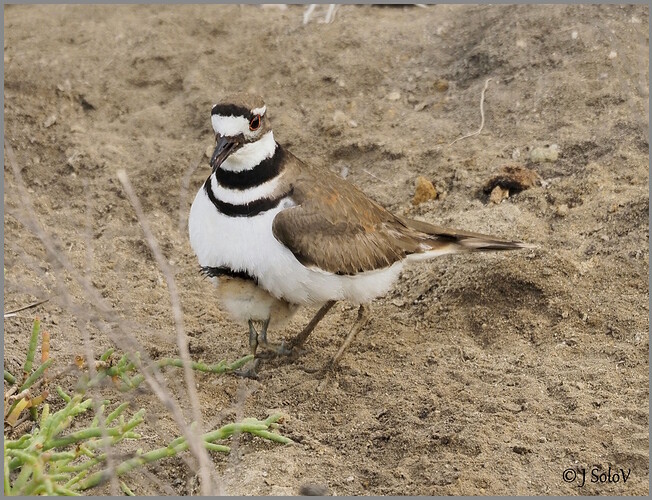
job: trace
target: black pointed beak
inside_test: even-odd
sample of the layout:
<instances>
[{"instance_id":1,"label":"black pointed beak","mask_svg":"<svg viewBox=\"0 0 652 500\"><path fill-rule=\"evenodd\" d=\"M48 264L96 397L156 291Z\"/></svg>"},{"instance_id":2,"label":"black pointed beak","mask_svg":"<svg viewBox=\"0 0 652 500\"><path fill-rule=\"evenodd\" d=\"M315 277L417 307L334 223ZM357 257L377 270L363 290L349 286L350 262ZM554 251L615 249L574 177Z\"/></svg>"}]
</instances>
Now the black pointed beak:
<instances>
[{"instance_id":1,"label":"black pointed beak","mask_svg":"<svg viewBox=\"0 0 652 500\"><path fill-rule=\"evenodd\" d=\"M217 143L210 161L210 165L214 171L225 161L227 157L239 147L240 143L236 138L223 136L219 136L217 139Z\"/></svg>"}]
</instances>

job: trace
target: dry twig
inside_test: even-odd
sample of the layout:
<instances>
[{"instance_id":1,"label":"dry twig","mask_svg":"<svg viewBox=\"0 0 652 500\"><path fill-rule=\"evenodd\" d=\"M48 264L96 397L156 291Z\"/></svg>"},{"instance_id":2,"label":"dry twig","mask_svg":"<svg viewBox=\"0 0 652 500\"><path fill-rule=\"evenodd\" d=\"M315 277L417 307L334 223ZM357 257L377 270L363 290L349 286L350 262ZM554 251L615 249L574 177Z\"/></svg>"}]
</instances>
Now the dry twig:
<instances>
[{"instance_id":1,"label":"dry twig","mask_svg":"<svg viewBox=\"0 0 652 500\"><path fill-rule=\"evenodd\" d=\"M177 288L172 269L163 254L145 216L139 200L135 193L125 170L118 170L117 175L133 207L148 244L161 271L165 277L169 292L177 336L177 343L183 364L184 376L191 405L193 420L197 429L197 433L187 433L186 438L192 451L199 460L203 495L212 495L210 468L210 460L205 448L196 434L202 434L200 405L193 373L187 339L183 324L183 316Z\"/></svg>"},{"instance_id":2,"label":"dry twig","mask_svg":"<svg viewBox=\"0 0 652 500\"><path fill-rule=\"evenodd\" d=\"M12 317L16 315L16 313L32 308L36 307L40 305L49 301L49 299L44 299L28 305L15 309L6 313L4 313L4 318Z\"/></svg>"},{"instance_id":3,"label":"dry twig","mask_svg":"<svg viewBox=\"0 0 652 500\"><path fill-rule=\"evenodd\" d=\"M450 146L461 140L480 134L483 129L485 120L484 109L484 105L485 93L488 87L488 84L491 79L492 78L488 78L485 82L484 88L481 93L480 103L481 123L479 129L475 132L465 135L456 139L447 146Z\"/></svg>"},{"instance_id":4,"label":"dry twig","mask_svg":"<svg viewBox=\"0 0 652 500\"><path fill-rule=\"evenodd\" d=\"M81 287L87 301L93 308L92 313L69 300L71 314L79 316L83 316L101 332L127 352L146 352L140 348L130 331L123 331L125 322L91 282L87 276L81 274L68 259L65 253L60 251L53 239L43 228L35 216L36 212L11 146L5 137L5 145L8 162L11 166L16 186L15 191L21 200L21 211L12 214L15 218L33 233L43 245L48 259L55 268L66 272L71 280ZM158 399L171 414L184 436L189 438L191 452L197 457L196 450L200 435L197 431L187 424L180 406L172 397L165 380L157 366L147 359L138 358L133 361ZM63 286L62 290L66 295L71 293ZM207 460L206 451L202 448L201 452ZM205 481L206 488L210 487L209 482Z\"/></svg>"}]
</instances>

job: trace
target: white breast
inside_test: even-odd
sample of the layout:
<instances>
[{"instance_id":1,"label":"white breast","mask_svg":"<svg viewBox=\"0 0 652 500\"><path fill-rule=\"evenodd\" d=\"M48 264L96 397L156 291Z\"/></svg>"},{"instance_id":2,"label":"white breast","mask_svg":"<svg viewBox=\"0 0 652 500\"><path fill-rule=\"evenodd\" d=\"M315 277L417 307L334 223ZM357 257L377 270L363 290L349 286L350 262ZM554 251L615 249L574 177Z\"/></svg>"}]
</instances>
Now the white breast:
<instances>
[{"instance_id":1,"label":"white breast","mask_svg":"<svg viewBox=\"0 0 652 500\"><path fill-rule=\"evenodd\" d=\"M276 208L252 217L227 217L216 210L202 187L198 192L191 208L189 223L190 242L201 266L227 266L234 270L244 270L258 278L259 285L274 296L295 304L308 305L318 305L330 300L345 300L355 303L364 303L386 293L398 277L404 262L398 262L385 269L367 272L352 276L341 276L316 269L310 269L301 264L290 251L275 238L272 231L273 219L279 212L294 205L291 199L286 198Z\"/></svg>"}]
</instances>

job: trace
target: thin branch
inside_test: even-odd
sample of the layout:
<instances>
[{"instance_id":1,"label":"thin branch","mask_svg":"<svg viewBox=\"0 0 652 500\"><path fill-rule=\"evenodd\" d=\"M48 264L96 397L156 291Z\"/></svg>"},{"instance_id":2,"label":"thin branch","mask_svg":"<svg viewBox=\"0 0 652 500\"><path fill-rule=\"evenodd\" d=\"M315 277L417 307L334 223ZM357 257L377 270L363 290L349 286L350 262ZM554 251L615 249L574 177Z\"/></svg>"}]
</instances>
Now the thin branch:
<instances>
[{"instance_id":1,"label":"thin branch","mask_svg":"<svg viewBox=\"0 0 652 500\"><path fill-rule=\"evenodd\" d=\"M98 397L97 391L91 391L91 395L93 402L94 412L98 419L98 426L101 432L103 450L106 456L107 471L110 476L110 481L111 495L117 496L120 488L120 483L115 472L116 463L114 455L111 450L110 442L108 436L105 416L100 410L103 404L102 398ZM84 232L84 236L86 247L86 275L92 275L94 256L94 252L92 238L93 220L92 211L92 193L88 184L88 180L84 180L84 190L86 194L86 227ZM86 360L90 378L93 379L97 376L97 371L95 365L95 356L93 350L93 346L86 323L78 315L77 320L78 328L82 334Z\"/></svg>"},{"instance_id":2,"label":"thin branch","mask_svg":"<svg viewBox=\"0 0 652 500\"><path fill-rule=\"evenodd\" d=\"M475 132L465 135L451 142L448 146L450 146L461 140L480 134L483 129L485 121L484 108L485 93L488 87L488 83L493 79L489 78L485 81L484 87L481 93L480 104L481 123L479 129Z\"/></svg>"},{"instance_id":3,"label":"thin branch","mask_svg":"<svg viewBox=\"0 0 652 500\"><path fill-rule=\"evenodd\" d=\"M339 7L339 5L335 4L330 4L327 13L325 17L324 23L329 24L333 22L335 18L335 14Z\"/></svg>"},{"instance_id":4,"label":"thin branch","mask_svg":"<svg viewBox=\"0 0 652 500\"><path fill-rule=\"evenodd\" d=\"M190 448L199 460L202 483L202 495L212 495L212 488L210 470L210 460L205 448L197 434L202 434L200 405L190 358L188 343L183 324L183 315L178 292L172 269L163 254L145 216L143 209L125 170L118 170L117 176L123 187L135 212L148 244L161 271L165 277L167 283L176 329L178 347L183 364L184 376L191 405L193 420L196 426L197 433L189 433L186 435Z\"/></svg>"},{"instance_id":5,"label":"thin branch","mask_svg":"<svg viewBox=\"0 0 652 500\"><path fill-rule=\"evenodd\" d=\"M310 4L304 13L303 18L303 24L306 25L309 21L311 17L313 12L315 9L317 5L315 4Z\"/></svg>"},{"instance_id":6,"label":"thin branch","mask_svg":"<svg viewBox=\"0 0 652 500\"><path fill-rule=\"evenodd\" d=\"M362 171L371 177L375 179L384 183L385 183L389 182L385 180L380 178L369 171L365 169L362 169Z\"/></svg>"},{"instance_id":7,"label":"thin branch","mask_svg":"<svg viewBox=\"0 0 652 500\"><path fill-rule=\"evenodd\" d=\"M162 404L171 414L184 436L191 436L197 432L187 424L180 406L173 398L159 369L153 364L142 347L134 338L131 329L125 330L125 322L86 276L82 275L68 259L64 252L60 252L52 237L44 230L36 217L36 212L11 146L5 136L5 145L8 162L11 166L16 185L16 192L21 199L22 212L14 212L13 216L36 236L43 245L49 260L54 268L59 267L66 271L72 280L77 283L86 294L86 298L93 308L92 313L71 301L71 313L75 315L86 315L87 319L102 333L127 352L141 352L143 359L132 356L132 361L139 371L143 374L148 385ZM69 294L67 289L63 288L64 293ZM194 445L190 448L194 455Z\"/></svg>"},{"instance_id":8,"label":"thin branch","mask_svg":"<svg viewBox=\"0 0 652 500\"><path fill-rule=\"evenodd\" d=\"M4 314L5 319L6 318L11 317L16 315L16 313L32 308L36 307L40 305L49 301L50 299L48 298L19 308L8 312Z\"/></svg>"}]
</instances>

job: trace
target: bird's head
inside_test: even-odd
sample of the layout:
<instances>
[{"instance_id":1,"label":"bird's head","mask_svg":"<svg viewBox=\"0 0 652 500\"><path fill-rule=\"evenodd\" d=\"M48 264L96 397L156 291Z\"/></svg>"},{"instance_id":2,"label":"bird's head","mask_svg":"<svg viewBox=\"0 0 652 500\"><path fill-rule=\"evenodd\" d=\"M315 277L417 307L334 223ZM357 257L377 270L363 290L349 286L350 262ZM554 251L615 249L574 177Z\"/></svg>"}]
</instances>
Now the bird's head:
<instances>
[{"instance_id":1,"label":"bird's head","mask_svg":"<svg viewBox=\"0 0 652 500\"><path fill-rule=\"evenodd\" d=\"M227 158L237 152L237 156L244 158L250 154L255 154L256 150L266 147L268 142L274 143L272 132L266 113L267 109L265 104L261 97L245 94L239 94L223 99L220 103L213 105L211 113L211 120L216 140L216 147L209 163L214 170L220 167Z\"/></svg>"}]
</instances>

